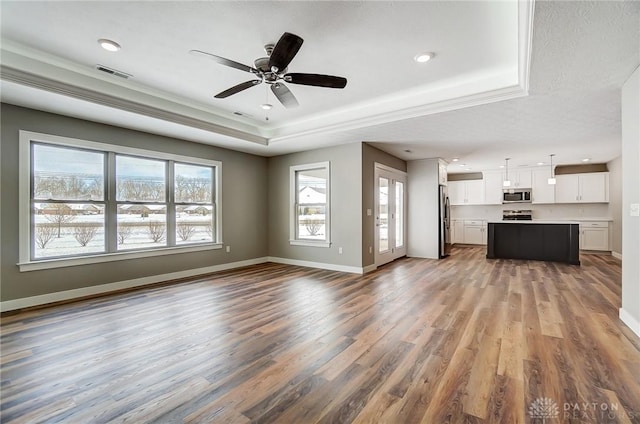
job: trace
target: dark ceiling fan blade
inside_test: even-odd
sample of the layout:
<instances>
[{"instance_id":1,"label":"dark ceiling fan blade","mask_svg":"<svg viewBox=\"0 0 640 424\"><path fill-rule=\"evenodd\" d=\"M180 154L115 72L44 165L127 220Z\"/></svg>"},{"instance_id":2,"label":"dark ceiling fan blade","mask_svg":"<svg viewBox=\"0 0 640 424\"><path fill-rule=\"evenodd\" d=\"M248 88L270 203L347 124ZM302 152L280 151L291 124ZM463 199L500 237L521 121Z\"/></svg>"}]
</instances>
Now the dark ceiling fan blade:
<instances>
[{"instance_id":1,"label":"dark ceiling fan blade","mask_svg":"<svg viewBox=\"0 0 640 424\"><path fill-rule=\"evenodd\" d=\"M197 50L190 50L189 53L195 56L205 57L211 59L220 64L227 66L258 75L259 71L252 67L218 56L203 51Z\"/></svg>"},{"instance_id":2,"label":"dark ceiling fan blade","mask_svg":"<svg viewBox=\"0 0 640 424\"><path fill-rule=\"evenodd\" d=\"M215 98L225 98L238 93L255 85L260 84L263 80L250 80L237 85L219 93L215 95Z\"/></svg>"},{"instance_id":3,"label":"dark ceiling fan blade","mask_svg":"<svg viewBox=\"0 0 640 424\"><path fill-rule=\"evenodd\" d=\"M269 65L270 68L276 67L280 71L285 70L299 50L303 43L303 39L296 35L286 32L285 32L276 44L270 56Z\"/></svg>"},{"instance_id":4,"label":"dark ceiling fan blade","mask_svg":"<svg viewBox=\"0 0 640 424\"><path fill-rule=\"evenodd\" d=\"M291 108L296 107L299 105L297 100L293 94L284 84L278 82L271 85L271 89L279 101L287 108Z\"/></svg>"},{"instance_id":5,"label":"dark ceiling fan blade","mask_svg":"<svg viewBox=\"0 0 640 424\"><path fill-rule=\"evenodd\" d=\"M316 74L300 73L291 73L284 75L284 81L296 84L325 87L343 89L347 83L347 79L342 77L327 75Z\"/></svg>"}]
</instances>

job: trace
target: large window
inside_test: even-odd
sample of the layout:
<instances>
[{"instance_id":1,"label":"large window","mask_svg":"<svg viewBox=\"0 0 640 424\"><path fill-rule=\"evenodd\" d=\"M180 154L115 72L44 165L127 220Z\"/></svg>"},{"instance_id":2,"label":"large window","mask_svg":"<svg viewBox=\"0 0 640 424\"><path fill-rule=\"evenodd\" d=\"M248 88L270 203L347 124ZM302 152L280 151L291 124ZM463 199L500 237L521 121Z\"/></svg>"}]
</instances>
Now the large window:
<instances>
[{"instance_id":1,"label":"large window","mask_svg":"<svg viewBox=\"0 0 640 424\"><path fill-rule=\"evenodd\" d=\"M330 169L329 162L322 162L313 164L293 166L290 169L291 191L291 231L290 244L328 247L330 244Z\"/></svg>"},{"instance_id":2,"label":"large window","mask_svg":"<svg viewBox=\"0 0 640 424\"><path fill-rule=\"evenodd\" d=\"M220 220L216 200L219 196L220 170L221 166L219 162L92 142L38 134L21 131L20 222L21 243L20 250L20 270L26 270L104 261L220 247Z\"/></svg>"}]
</instances>

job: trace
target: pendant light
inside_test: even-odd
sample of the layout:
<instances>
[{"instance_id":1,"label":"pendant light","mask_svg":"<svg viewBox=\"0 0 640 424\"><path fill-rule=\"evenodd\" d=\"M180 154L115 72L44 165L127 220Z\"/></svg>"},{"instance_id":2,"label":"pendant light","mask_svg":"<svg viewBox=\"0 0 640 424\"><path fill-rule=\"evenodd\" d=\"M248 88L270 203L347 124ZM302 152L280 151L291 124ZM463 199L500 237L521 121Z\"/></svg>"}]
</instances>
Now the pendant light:
<instances>
[{"instance_id":1,"label":"pendant light","mask_svg":"<svg viewBox=\"0 0 640 424\"><path fill-rule=\"evenodd\" d=\"M505 161L505 165L506 177L504 181L503 182L503 187L510 187L511 185L511 181L509 180L508 171L508 162L510 159L511 158L506 158Z\"/></svg>"},{"instance_id":2,"label":"pendant light","mask_svg":"<svg viewBox=\"0 0 640 424\"><path fill-rule=\"evenodd\" d=\"M551 185L555 185L556 183L556 179L554 174L553 161L553 156L555 156L555 154L550 154L550 178L548 178L548 184Z\"/></svg>"}]
</instances>

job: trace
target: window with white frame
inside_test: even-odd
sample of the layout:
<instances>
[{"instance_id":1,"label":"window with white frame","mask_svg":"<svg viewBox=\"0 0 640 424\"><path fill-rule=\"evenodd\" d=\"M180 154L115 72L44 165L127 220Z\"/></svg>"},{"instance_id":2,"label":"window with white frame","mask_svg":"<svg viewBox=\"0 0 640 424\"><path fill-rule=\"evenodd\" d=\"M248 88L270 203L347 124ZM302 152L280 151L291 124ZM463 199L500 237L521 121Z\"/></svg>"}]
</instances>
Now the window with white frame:
<instances>
[{"instance_id":1,"label":"window with white frame","mask_svg":"<svg viewBox=\"0 0 640 424\"><path fill-rule=\"evenodd\" d=\"M330 166L329 161L311 164L291 166L290 170L291 228L290 243L300 245L329 247L330 243Z\"/></svg>"},{"instance_id":2,"label":"window with white frame","mask_svg":"<svg viewBox=\"0 0 640 424\"><path fill-rule=\"evenodd\" d=\"M220 162L119 146L21 131L20 218L20 260L21 270L37 269L161 254L220 247L220 217L217 211L221 166Z\"/></svg>"}]
</instances>

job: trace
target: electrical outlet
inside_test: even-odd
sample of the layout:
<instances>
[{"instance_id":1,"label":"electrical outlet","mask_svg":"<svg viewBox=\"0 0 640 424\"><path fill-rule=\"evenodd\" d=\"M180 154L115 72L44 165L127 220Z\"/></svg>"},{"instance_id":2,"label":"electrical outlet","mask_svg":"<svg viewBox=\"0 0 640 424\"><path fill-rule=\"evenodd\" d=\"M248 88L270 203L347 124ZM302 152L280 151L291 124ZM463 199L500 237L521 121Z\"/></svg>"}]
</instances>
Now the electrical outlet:
<instances>
[{"instance_id":1,"label":"electrical outlet","mask_svg":"<svg viewBox=\"0 0 640 424\"><path fill-rule=\"evenodd\" d=\"M636 203L630 205L630 216L640 216L640 204Z\"/></svg>"},{"instance_id":2,"label":"electrical outlet","mask_svg":"<svg viewBox=\"0 0 640 424\"><path fill-rule=\"evenodd\" d=\"M229 253L231 252L231 248L228 244L226 247L226 252Z\"/></svg>"},{"instance_id":3,"label":"electrical outlet","mask_svg":"<svg viewBox=\"0 0 640 424\"><path fill-rule=\"evenodd\" d=\"M372 252L372 246L369 246L369 254L372 254L373 250Z\"/></svg>"},{"instance_id":4,"label":"electrical outlet","mask_svg":"<svg viewBox=\"0 0 640 424\"><path fill-rule=\"evenodd\" d=\"M338 253L341 254L343 254L343 248L341 247L338 248Z\"/></svg>"}]
</instances>

